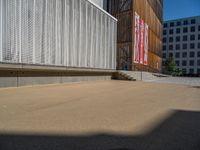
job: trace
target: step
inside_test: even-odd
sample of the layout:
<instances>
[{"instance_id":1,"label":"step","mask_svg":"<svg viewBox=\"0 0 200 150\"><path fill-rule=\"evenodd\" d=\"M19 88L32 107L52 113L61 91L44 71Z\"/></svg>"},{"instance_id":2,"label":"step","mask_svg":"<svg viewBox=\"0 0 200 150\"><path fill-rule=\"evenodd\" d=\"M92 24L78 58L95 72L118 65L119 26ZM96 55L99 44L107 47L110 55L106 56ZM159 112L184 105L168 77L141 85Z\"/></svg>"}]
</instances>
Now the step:
<instances>
[{"instance_id":1,"label":"step","mask_svg":"<svg viewBox=\"0 0 200 150\"><path fill-rule=\"evenodd\" d=\"M128 79L140 80L147 81L159 79L161 77L165 77L167 76L162 74L156 73L147 72L133 71L119 71L119 74L123 76Z\"/></svg>"}]
</instances>

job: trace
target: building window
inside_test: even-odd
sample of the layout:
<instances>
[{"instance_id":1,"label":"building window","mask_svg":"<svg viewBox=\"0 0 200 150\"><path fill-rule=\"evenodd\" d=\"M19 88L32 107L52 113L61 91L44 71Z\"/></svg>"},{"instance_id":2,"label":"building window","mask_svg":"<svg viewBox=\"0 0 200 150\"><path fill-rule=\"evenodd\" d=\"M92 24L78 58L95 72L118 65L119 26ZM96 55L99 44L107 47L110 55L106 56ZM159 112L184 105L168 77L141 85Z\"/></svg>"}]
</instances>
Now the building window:
<instances>
[{"instance_id":1,"label":"building window","mask_svg":"<svg viewBox=\"0 0 200 150\"><path fill-rule=\"evenodd\" d=\"M169 40L169 42L173 42L173 37L170 37Z\"/></svg>"},{"instance_id":2,"label":"building window","mask_svg":"<svg viewBox=\"0 0 200 150\"><path fill-rule=\"evenodd\" d=\"M163 51L167 50L166 49L166 46L164 44L163 46Z\"/></svg>"},{"instance_id":3,"label":"building window","mask_svg":"<svg viewBox=\"0 0 200 150\"><path fill-rule=\"evenodd\" d=\"M187 61L185 60L182 61L182 66L187 66Z\"/></svg>"},{"instance_id":4,"label":"building window","mask_svg":"<svg viewBox=\"0 0 200 150\"><path fill-rule=\"evenodd\" d=\"M195 56L195 52L190 52L190 58L194 58Z\"/></svg>"},{"instance_id":5,"label":"building window","mask_svg":"<svg viewBox=\"0 0 200 150\"><path fill-rule=\"evenodd\" d=\"M164 28L167 28L168 26L168 24L166 23L164 23Z\"/></svg>"},{"instance_id":6,"label":"building window","mask_svg":"<svg viewBox=\"0 0 200 150\"><path fill-rule=\"evenodd\" d=\"M180 28L176 28L176 33L179 34L180 32Z\"/></svg>"},{"instance_id":7,"label":"building window","mask_svg":"<svg viewBox=\"0 0 200 150\"><path fill-rule=\"evenodd\" d=\"M180 36L177 36L176 38L176 42L179 42L180 40Z\"/></svg>"},{"instance_id":8,"label":"building window","mask_svg":"<svg viewBox=\"0 0 200 150\"><path fill-rule=\"evenodd\" d=\"M190 44L190 49L195 49L195 44L193 43Z\"/></svg>"},{"instance_id":9,"label":"building window","mask_svg":"<svg viewBox=\"0 0 200 150\"><path fill-rule=\"evenodd\" d=\"M189 69L190 74L194 74L194 69L192 68Z\"/></svg>"},{"instance_id":10,"label":"building window","mask_svg":"<svg viewBox=\"0 0 200 150\"><path fill-rule=\"evenodd\" d=\"M175 55L176 58L180 58L180 53L177 52Z\"/></svg>"},{"instance_id":11,"label":"building window","mask_svg":"<svg viewBox=\"0 0 200 150\"><path fill-rule=\"evenodd\" d=\"M163 43L166 43L166 37L163 38Z\"/></svg>"},{"instance_id":12,"label":"building window","mask_svg":"<svg viewBox=\"0 0 200 150\"><path fill-rule=\"evenodd\" d=\"M184 35L183 37L183 41L187 41L187 35Z\"/></svg>"},{"instance_id":13,"label":"building window","mask_svg":"<svg viewBox=\"0 0 200 150\"><path fill-rule=\"evenodd\" d=\"M170 27L174 27L174 22L171 22L170 25Z\"/></svg>"},{"instance_id":14,"label":"building window","mask_svg":"<svg viewBox=\"0 0 200 150\"><path fill-rule=\"evenodd\" d=\"M171 30L170 28L169 33L169 34L173 34L174 33L172 28Z\"/></svg>"},{"instance_id":15,"label":"building window","mask_svg":"<svg viewBox=\"0 0 200 150\"><path fill-rule=\"evenodd\" d=\"M166 35L167 33L167 31L165 30L163 30L163 35Z\"/></svg>"},{"instance_id":16,"label":"building window","mask_svg":"<svg viewBox=\"0 0 200 150\"><path fill-rule=\"evenodd\" d=\"M191 32L195 32L195 26L192 26L190 29Z\"/></svg>"},{"instance_id":17,"label":"building window","mask_svg":"<svg viewBox=\"0 0 200 150\"><path fill-rule=\"evenodd\" d=\"M200 60L197 60L197 65L200 66Z\"/></svg>"},{"instance_id":18,"label":"building window","mask_svg":"<svg viewBox=\"0 0 200 150\"><path fill-rule=\"evenodd\" d=\"M173 53L169 53L169 57L172 58L173 57Z\"/></svg>"},{"instance_id":19,"label":"building window","mask_svg":"<svg viewBox=\"0 0 200 150\"><path fill-rule=\"evenodd\" d=\"M180 26L181 24L181 22L179 20L177 23L176 21L176 26Z\"/></svg>"},{"instance_id":20,"label":"building window","mask_svg":"<svg viewBox=\"0 0 200 150\"><path fill-rule=\"evenodd\" d=\"M195 18L194 20L193 18L191 21L191 24L195 24L196 22Z\"/></svg>"},{"instance_id":21,"label":"building window","mask_svg":"<svg viewBox=\"0 0 200 150\"><path fill-rule=\"evenodd\" d=\"M200 57L200 51L198 52L197 53L197 57Z\"/></svg>"},{"instance_id":22,"label":"building window","mask_svg":"<svg viewBox=\"0 0 200 150\"><path fill-rule=\"evenodd\" d=\"M180 66L180 62L178 61L176 61L176 65L179 66Z\"/></svg>"},{"instance_id":23,"label":"building window","mask_svg":"<svg viewBox=\"0 0 200 150\"><path fill-rule=\"evenodd\" d=\"M166 65L166 61L163 60L162 63L163 67L164 66Z\"/></svg>"},{"instance_id":24,"label":"building window","mask_svg":"<svg viewBox=\"0 0 200 150\"><path fill-rule=\"evenodd\" d=\"M183 33L187 33L188 32L188 28L186 27L183 28Z\"/></svg>"},{"instance_id":25,"label":"building window","mask_svg":"<svg viewBox=\"0 0 200 150\"><path fill-rule=\"evenodd\" d=\"M166 53L163 53L163 58L166 58Z\"/></svg>"},{"instance_id":26,"label":"building window","mask_svg":"<svg viewBox=\"0 0 200 150\"><path fill-rule=\"evenodd\" d=\"M198 74L200 74L200 68L198 68L197 71Z\"/></svg>"},{"instance_id":27,"label":"building window","mask_svg":"<svg viewBox=\"0 0 200 150\"><path fill-rule=\"evenodd\" d=\"M190 35L190 40L193 41L195 40L195 35Z\"/></svg>"},{"instance_id":28,"label":"building window","mask_svg":"<svg viewBox=\"0 0 200 150\"><path fill-rule=\"evenodd\" d=\"M180 50L180 44L176 44L176 50Z\"/></svg>"},{"instance_id":29,"label":"building window","mask_svg":"<svg viewBox=\"0 0 200 150\"><path fill-rule=\"evenodd\" d=\"M187 49L187 44L183 44L182 46L184 50Z\"/></svg>"},{"instance_id":30,"label":"building window","mask_svg":"<svg viewBox=\"0 0 200 150\"><path fill-rule=\"evenodd\" d=\"M183 74L186 74L187 70L188 69L184 68L182 70Z\"/></svg>"},{"instance_id":31,"label":"building window","mask_svg":"<svg viewBox=\"0 0 200 150\"><path fill-rule=\"evenodd\" d=\"M200 40L200 33L198 36L198 40Z\"/></svg>"},{"instance_id":32,"label":"building window","mask_svg":"<svg viewBox=\"0 0 200 150\"><path fill-rule=\"evenodd\" d=\"M198 47L200 50L200 43L198 43Z\"/></svg>"},{"instance_id":33,"label":"building window","mask_svg":"<svg viewBox=\"0 0 200 150\"><path fill-rule=\"evenodd\" d=\"M190 66L194 66L194 60L190 60L189 63Z\"/></svg>"},{"instance_id":34,"label":"building window","mask_svg":"<svg viewBox=\"0 0 200 150\"><path fill-rule=\"evenodd\" d=\"M198 27L198 31L200 31L200 24Z\"/></svg>"},{"instance_id":35,"label":"building window","mask_svg":"<svg viewBox=\"0 0 200 150\"><path fill-rule=\"evenodd\" d=\"M187 52L183 52L182 55L183 58L186 58L187 56Z\"/></svg>"},{"instance_id":36,"label":"building window","mask_svg":"<svg viewBox=\"0 0 200 150\"><path fill-rule=\"evenodd\" d=\"M173 45L169 45L169 50L173 50Z\"/></svg>"},{"instance_id":37,"label":"building window","mask_svg":"<svg viewBox=\"0 0 200 150\"><path fill-rule=\"evenodd\" d=\"M188 21L186 19L183 23L184 25L188 25Z\"/></svg>"}]
</instances>

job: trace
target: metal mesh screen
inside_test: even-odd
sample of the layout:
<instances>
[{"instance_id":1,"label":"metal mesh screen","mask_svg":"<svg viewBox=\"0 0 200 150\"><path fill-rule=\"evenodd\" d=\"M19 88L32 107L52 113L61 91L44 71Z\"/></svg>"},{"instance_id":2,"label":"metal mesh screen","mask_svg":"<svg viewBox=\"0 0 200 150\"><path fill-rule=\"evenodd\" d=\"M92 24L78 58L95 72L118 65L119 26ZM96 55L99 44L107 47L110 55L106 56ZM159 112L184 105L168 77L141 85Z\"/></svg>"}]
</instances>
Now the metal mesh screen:
<instances>
[{"instance_id":1,"label":"metal mesh screen","mask_svg":"<svg viewBox=\"0 0 200 150\"><path fill-rule=\"evenodd\" d=\"M116 51L117 21L101 10L86 0L0 0L0 62L48 65L76 67L96 68L109 69L116 69Z\"/></svg>"}]
</instances>

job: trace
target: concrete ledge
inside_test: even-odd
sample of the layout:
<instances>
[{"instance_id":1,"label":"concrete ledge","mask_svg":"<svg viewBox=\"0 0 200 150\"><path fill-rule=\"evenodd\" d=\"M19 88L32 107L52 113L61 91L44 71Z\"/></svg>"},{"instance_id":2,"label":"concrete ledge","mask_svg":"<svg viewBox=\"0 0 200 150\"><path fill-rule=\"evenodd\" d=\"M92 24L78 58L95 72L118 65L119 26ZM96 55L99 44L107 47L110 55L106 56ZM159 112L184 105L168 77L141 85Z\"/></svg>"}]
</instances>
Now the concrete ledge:
<instances>
[{"instance_id":1,"label":"concrete ledge","mask_svg":"<svg viewBox=\"0 0 200 150\"><path fill-rule=\"evenodd\" d=\"M16 64L0 64L0 87L16 87L27 86L45 84L55 84L59 83L76 82L84 81L103 80L111 80L116 71L117 70L111 70L95 69L89 68L91 69L85 68L72 68L56 66L46 66L36 65Z\"/></svg>"},{"instance_id":2,"label":"concrete ledge","mask_svg":"<svg viewBox=\"0 0 200 150\"><path fill-rule=\"evenodd\" d=\"M18 64L4 63L0 63L0 70L21 70L19 71L24 70L35 70L56 71L68 71L85 72L108 72L113 73L117 71L115 70L106 69L90 68L86 68L70 67L59 66L43 65L27 64Z\"/></svg>"}]
</instances>

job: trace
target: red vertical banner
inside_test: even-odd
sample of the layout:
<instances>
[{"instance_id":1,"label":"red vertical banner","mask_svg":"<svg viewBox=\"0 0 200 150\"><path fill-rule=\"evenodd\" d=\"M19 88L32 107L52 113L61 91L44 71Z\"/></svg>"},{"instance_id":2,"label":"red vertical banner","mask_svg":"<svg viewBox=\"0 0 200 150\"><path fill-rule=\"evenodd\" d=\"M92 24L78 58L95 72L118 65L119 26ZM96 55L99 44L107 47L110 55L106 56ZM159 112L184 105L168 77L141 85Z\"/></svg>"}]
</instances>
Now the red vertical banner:
<instances>
[{"instance_id":1,"label":"red vertical banner","mask_svg":"<svg viewBox=\"0 0 200 150\"><path fill-rule=\"evenodd\" d=\"M139 53L140 45L139 47L140 41L140 17L135 11L135 27L134 42L134 63L139 63L140 57L140 51Z\"/></svg>"},{"instance_id":2,"label":"red vertical banner","mask_svg":"<svg viewBox=\"0 0 200 150\"><path fill-rule=\"evenodd\" d=\"M140 53L140 64L144 64L144 30L145 32L144 27L144 20L142 19L140 19L140 45L139 43L140 51L139 49Z\"/></svg>"},{"instance_id":3,"label":"red vertical banner","mask_svg":"<svg viewBox=\"0 0 200 150\"><path fill-rule=\"evenodd\" d=\"M144 31L145 31L144 36L144 65L148 65L148 30L149 28L147 24L145 22Z\"/></svg>"}]
</instances>

